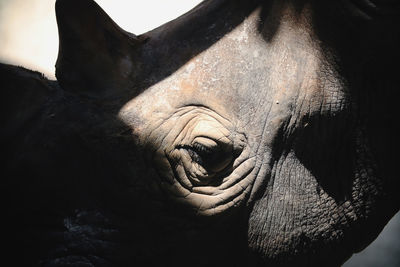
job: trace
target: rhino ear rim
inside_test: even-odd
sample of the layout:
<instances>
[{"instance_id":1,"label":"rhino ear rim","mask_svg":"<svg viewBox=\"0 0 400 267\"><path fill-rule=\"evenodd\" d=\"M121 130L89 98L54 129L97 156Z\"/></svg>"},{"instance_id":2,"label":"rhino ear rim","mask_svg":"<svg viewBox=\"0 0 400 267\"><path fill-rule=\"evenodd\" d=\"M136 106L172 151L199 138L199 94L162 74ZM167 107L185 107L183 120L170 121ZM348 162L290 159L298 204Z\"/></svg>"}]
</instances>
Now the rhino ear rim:
<instances>
[{"instance_id":1,"label":"rhino ear rim","mask_svg":"<svg viewBox=\"0 0 400 267\"><path fill-rule=\"evenodd\" d=\"M100 98L107 97L120 93L125 90L129 90L129 78L136 68L133 60L137 49L147 38L143 36L136 36L127 32L122 29L92 0L56 0L56 14L59 33L59 52L56 64L56 76L62 88L65 90L90 97Z\"/></svg>"}]
</instances>

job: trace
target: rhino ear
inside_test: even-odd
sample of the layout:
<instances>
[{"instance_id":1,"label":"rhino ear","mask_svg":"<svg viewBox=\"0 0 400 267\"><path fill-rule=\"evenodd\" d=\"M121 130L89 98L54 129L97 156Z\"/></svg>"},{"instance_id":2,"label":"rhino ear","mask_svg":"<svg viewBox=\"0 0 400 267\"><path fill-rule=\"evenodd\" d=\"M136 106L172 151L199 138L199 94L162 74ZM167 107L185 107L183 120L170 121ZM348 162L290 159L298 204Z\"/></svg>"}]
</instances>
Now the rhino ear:
<instances>
[{"instance_id":1,"label":"rhino ear","mask_svg":"<svg viewBox=\"0 0 400 267\"><path fill-rule=\"evenodd\" d=\"M101 98L108 97L129 89L130 75L136 71L136 67L133 60L136 52L145 38L136 36L123 30L92 0L57 0L56 5L56 14L59 32L59 52L56 64L56 76L61 86L66 90L72 91L80 94L92 97Z\"/></svg>"}]
</instances>

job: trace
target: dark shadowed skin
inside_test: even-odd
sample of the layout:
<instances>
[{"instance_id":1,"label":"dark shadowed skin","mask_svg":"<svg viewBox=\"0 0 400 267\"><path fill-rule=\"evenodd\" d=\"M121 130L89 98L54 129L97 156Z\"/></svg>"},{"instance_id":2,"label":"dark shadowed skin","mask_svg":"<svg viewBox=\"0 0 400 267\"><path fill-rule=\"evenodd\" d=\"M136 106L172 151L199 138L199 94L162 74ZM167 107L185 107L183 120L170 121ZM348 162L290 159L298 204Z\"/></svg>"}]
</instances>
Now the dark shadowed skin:
<instances>
[{"instance_id":1,"label":"dark shadowed skin","mask_svg":"<svg viewBox=\"0 0 400 267\"><path fill-rule=\"evenodd\" d=\"M398 114L396 92L399 88L400 5L397 1L372 0L312 1L229 1L225 0L205 1L187 14L139 37L123 31L91 0L57 0L56 10L60 39L60 48L56 68L57 81L48 81L38 73L7 65L0 65L3 105L1 138L4 158L2 167L5 196L7 256L17 265L39 266L231 266L337 266L373 241L387 222L399 210L397 143Z\"/></svg>"}]
</instances>

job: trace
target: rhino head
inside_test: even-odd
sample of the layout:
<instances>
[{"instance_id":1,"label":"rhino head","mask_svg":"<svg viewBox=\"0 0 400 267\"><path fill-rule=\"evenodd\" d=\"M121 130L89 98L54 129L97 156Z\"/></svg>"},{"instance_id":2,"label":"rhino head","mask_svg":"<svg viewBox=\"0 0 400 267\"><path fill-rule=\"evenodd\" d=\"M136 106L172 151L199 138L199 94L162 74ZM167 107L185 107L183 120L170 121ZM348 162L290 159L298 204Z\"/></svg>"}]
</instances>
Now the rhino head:
<instances>
[{"instance_id":1,"label":"rhino head","mask_svg":"<svg viewBox=\"0 0 400 267\"><path fill-rule=\"evenodd\" d=\"M396 162L397 140L395 128L398 113L393 95L399 83L397 63L400 58L399 51L398 4L386 1L229 1L223 0L205 1L188 13L148 33L136 36L121 29L91 0L57 0L56 9L60 40L59 54L56 66L56 76L67 100L83 103L84 109L70 119L95 128L101 125L103 135L109 137L99 142L90 141L91 152L88 158L105 157L105 161L96 165L100 170L107 168L110 172L98 171L98 178L106 172L101 193L107 201L100 206L107 210L118 210L114 225L127 229L128 249L115 253L135 264L154 263L159 260L180 265L240 264L294 266L340 265L353 253L362 249L376 237L386 223L399 209ZM95 114L98 110L109 115L103 117L81 114Z\"/></svg>"}]
</instances>

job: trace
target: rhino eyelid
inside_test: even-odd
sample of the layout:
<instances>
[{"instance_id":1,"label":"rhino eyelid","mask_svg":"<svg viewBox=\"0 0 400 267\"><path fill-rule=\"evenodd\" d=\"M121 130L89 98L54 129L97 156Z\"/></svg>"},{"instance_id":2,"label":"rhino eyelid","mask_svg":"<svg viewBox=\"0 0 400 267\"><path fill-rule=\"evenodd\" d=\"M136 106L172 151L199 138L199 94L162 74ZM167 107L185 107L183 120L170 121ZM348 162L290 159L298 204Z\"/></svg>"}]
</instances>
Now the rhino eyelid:
<instances>
[{"instance_id":1,"label":"rhino eyelid","mask_svg":"<svg viewBox=\"0 0 400 267\"><path fill-rule=\"evenodd\" d=\"M204 135L200 135L195 138L201 138L208 139L216 143L215 144L214 146L208 146L200 142L192 142L192 144L193 144L197 143L201 145L209 148L216 147L224 147L232 144L232 140L229 139L228 136L222 136L217 138ZM225 139L226 141L223 140ZM196 139L194 140L196 141Z\"/></svg>"}]
</instances>

